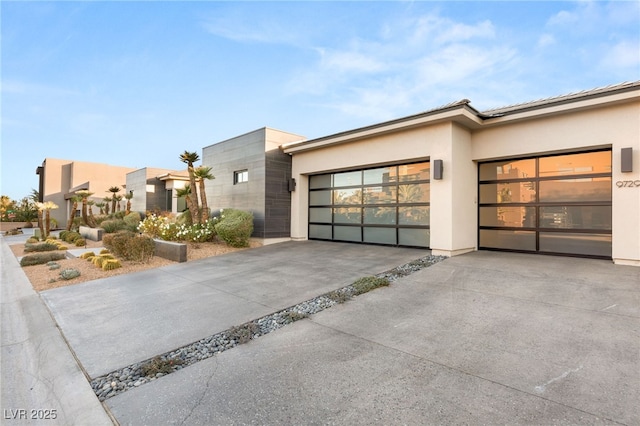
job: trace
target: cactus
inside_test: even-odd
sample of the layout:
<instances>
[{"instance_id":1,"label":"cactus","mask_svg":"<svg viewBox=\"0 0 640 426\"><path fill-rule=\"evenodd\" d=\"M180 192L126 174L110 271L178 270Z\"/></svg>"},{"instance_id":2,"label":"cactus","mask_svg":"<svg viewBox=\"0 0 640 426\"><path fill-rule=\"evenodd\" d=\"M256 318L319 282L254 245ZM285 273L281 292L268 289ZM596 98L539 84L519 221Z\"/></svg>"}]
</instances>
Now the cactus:
<instances>
[{"instance_id":1,"label":"cactus","mask_svg":"<svg viewBox=\"0 0 640 426\"><path fill-rule=\"evenodd\" d=\"M91 258L96 256L94 252L93 251L89 251L84 253L79 256L80 258L89 260Z\"/></svg>"},{"instance_id":2,"label":"cactus","mask_svg":"<svg viewBox=\"0 0 640 426\"><path fill-rule=\"evenodd\" d=\"M108 271L116 269L121 267L122 266L119 260L117 259L105 259L105 260L102 265L102 268L104 271Z\"/></svg>"}]
</instances>

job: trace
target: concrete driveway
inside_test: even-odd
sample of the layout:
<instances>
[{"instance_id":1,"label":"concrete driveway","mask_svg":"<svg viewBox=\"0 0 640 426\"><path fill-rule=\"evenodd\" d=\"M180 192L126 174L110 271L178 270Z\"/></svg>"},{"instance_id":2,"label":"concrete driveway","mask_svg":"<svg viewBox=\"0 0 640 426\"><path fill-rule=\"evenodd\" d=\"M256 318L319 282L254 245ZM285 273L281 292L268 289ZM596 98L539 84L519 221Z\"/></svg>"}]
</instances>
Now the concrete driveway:
<instances>
[{"instance_id":1,"label":"concrete driveway","mask_svg":"<svg viewBox=\"0 0 640 426\"><path fill-rule=\"evenodd\" d=\"M543 424L640 424L640 269L613 265L606 261L487 252L477 252L447 260L402 279L387 288L377 290L136 389L107 400L106 405L121 424Z\"/></svg>"}]
</instances>

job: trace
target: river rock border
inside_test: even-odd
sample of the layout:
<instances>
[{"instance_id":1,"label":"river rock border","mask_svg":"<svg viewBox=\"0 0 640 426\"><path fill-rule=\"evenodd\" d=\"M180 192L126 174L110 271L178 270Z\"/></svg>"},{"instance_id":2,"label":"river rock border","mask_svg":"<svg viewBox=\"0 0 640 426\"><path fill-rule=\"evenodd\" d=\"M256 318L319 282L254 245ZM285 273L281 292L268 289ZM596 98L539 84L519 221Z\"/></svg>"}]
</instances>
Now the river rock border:
<instances>
[{"instance_id":1,"label":"river rock border","mask_svg":"<svg viewBox=\"0 0 640 426\"><path fill-rule=\"evenodd\" d=\"M274 313L229 329L147 360L127 366L92 380L91 386L100 402L176 371L274 331L294 322L324 310L352 298L356 294L353 286L349 285ZM446 259L446 257L429 255L424 257L376 275L375 278L385 278L391 282ZM145 376L142 369L153 361L160 363L167 367L168 373L158 372L153 377Z\"/></svg>"}]
</instances>

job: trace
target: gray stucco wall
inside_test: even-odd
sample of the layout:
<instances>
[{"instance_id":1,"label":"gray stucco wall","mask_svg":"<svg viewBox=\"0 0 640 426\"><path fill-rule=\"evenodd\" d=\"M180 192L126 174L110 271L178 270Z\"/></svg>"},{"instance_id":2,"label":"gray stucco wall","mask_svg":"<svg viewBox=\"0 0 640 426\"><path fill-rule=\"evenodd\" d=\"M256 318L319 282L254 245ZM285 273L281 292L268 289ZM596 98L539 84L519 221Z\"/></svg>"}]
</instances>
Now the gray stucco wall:
<instances>
[{"instance_id":1,"label":"gray stucco wall","mask_svg":"<svg viewBox=\"0 0 640 426\"><path fill-rule=\"evenodd\" d=\"M150 168L147 167L128 173L126 177L126 192L133 190L134 192L131 202L131 210L141 212L157 210L166 211L170 210L167 200L167 195L164 181L157 180L157 176L167 173L174 172L168 169Z\"/></svg>"}]
</instances>

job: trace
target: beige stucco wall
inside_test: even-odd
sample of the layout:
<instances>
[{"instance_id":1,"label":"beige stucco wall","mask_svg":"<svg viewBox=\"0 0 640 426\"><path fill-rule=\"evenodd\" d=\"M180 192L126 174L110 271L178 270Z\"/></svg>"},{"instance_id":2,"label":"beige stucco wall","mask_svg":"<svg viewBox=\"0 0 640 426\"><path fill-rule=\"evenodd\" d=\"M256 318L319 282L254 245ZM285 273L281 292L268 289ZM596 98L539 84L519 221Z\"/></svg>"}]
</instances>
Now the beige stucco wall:
<instances>
[{"instance_id":1,"label":"beige stucco wall","mask_svg":"<svg viewBox=\"0 0 640 426\"><path fill-rule=\"evenodd\" d=\"M612 195L613 212L612 222L613 258L616 263L640 265L640 186L618 188L615 182L628 181L640 181L640 101L626 103L573 112L486 128L473 132L472 158L477 161L514 156L520 156L532 154L546 154L595 148L612 148ZM634 171L630 173L621 173L620 150L626 147L632 147L634 155Z\"/></svg>"}]
</instances>

